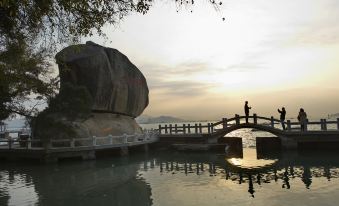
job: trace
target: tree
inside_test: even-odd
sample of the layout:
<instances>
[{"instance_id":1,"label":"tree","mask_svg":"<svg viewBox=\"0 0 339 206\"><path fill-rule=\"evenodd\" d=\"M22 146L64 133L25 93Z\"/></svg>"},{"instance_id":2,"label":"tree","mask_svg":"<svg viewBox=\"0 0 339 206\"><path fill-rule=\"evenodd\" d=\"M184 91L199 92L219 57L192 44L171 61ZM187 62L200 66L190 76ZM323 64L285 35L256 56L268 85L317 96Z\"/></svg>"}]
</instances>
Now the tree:
<instances>
[{"instance_id":1,"label":"tree","mask_svg":"<svg viewBox=\"0 0 339 206\"><path fill-rule=\"evenodd\" d=\"M6 118L11 114L15 113L27 116L30 116L37 111L35 105L28 109L23 103L33 97L37 100L48 99L52 97L57 90L57 79L51 77L49 60L59 45L68 42L78 41L81 36L90 36L96 33L103 36L102 27L106 24L116 24L128 14L135 12L146 14L156 0L18 0L0 0L0 81L0 120ZM173 0L178 7L188 6L189 7L195 4L194 0ZM205 0L209 2L216 8L223 3L212 0Z\"/></svg>"},{"instance_id":2,"label":"tree","mask_svg":"<svg viewBox=\"0 0 339 206\"><path fill-rule=\"evenodd\" d=\"M26 116L31 116L38 111L36 107L39 103L38 101L33 105L26 107L23 103L32 98L36 100L41 100L45 99L53 94L57 86L57 80L53 78L44 79L49 75L50 70L49 69L50 65L47 57L43 49L34 51L32 46L28 45L24 38L25 37L19 34L16 38L10 41L6 41L4 47L6 48L0 52L0 96L1 94L0 103L0 119L4 119L14 113Z\"/></svg>"},{"instance_id":3,"label":"tree","mask_svg":"<svg viewBox=\"0 0 339 206\"><path fill-rule=\"evenodd\" d=\"M39 103L38 101L30 107L26 107L23 103L34 97L35 100L41 100L52 95L57 87L57 80L52 78L43 79L48 76L50 71L49 69L50 65L43 49L34 51L32 46L28 45L24 38L25 37L19 34L16 38L10 41L6 41L4 47L6 48L0 52L0 110L1 108L0 119L5 119L11 114L16 113L25 116L30 116L38 111L36 107Z\"/></svg>"}]
</instances>

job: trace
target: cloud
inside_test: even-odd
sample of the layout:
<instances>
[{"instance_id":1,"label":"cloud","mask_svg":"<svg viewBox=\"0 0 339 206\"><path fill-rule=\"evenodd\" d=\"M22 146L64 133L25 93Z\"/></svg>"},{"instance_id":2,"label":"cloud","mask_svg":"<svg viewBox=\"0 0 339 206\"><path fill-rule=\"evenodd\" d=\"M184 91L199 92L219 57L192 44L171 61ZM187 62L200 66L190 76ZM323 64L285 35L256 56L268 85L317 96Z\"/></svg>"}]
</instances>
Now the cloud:
<instances>
[{"instance_id":1,"label":"cloud","mask_svg":"<svg viewBox=\"0 0 339 206\"><path fill-rule=\"evenodd\" d=\"M305 29L299 33L288 42L292 44L307 45L328 45L330 46L335 44L339 44L339 28L337 25L333 25L327 24L329 25L325 25L313 26Z\"/></svg>"},{"instance_id":2,"label":"cloud","mask_svg":"<svg viewBox=\"0 0 339 206\"><path fill-rule=\"evenodd\" d=\"M339 29L338 25L339 11L339 2L336 0L325 0L323 1L319 1L307 2L304 9L300 11L302 13L300 18L298 20L292 15L293 18L290 18L289 24L282 25L280 33L278 36L281 40L282 45L290 46L294 46L298 45L307 46L315 45L315 46L339 44ZM289 18L290 16L285 17Z\"/></svg>"},{"instance_id":3,"label":"cloud","mask_svg":"<svg viewBox=\"0 0 339 206\"><path fill-rule=\"evenodd\" d=\"M164 93L169 96L180 96L187 97L198 96L202 96L206 94L210 89L214 87L214 85L206 84L205 84L201 82L197 82L191 81L192 82L184 81L173 81L169 82L161 82L156 86L150 89L159 90L157 91L161 90L162 93Z\"/></svg>"},{"instance_id":4,"label":"cloud","mask_svg":"<svg viewBox=\"0 0 339 206\"><path fill-rule=\"evenodd\" d=\"M160 94L165 94L169 96L179 96L183 97L185 96L189 97L203 95L207 93L211 89L217 85L201 81L198 81L194 78L199 75L205 75L214 69L210 68L206 63L185 62L178 65L172 67L159 64L145 64L141 66L142 70L145 75L150 89Z\"/></svg>"},{"instance_id":5,"label":"cloud","mask_svg":"<svg viewBox=\"0 0 339 206\"><path fill-rule=\"evenodd\" d=\"M264 62L251 62L251 60L247 60L249 61L245 61L238 63L240 64L234 64L227 67L226 70L232 72L246 72L255 71L263 69L267 69L267 68Z\"/></svg>"},{"instance_id":6,"label":"cloud","mask_svg":"<svg viewBox=\"0 0 339 206\"><path fill-rule=\"evenodd\" d=\"M167 76L174 75L191 75L205 72L209 70L208 64L203 62L185 62L174 66L170 66L156 63L146 63L142 65L141 64L141 68L145 69L145 73L150 73L148 74L163 76L163 75Z\"/></svg>"}]
</instances>

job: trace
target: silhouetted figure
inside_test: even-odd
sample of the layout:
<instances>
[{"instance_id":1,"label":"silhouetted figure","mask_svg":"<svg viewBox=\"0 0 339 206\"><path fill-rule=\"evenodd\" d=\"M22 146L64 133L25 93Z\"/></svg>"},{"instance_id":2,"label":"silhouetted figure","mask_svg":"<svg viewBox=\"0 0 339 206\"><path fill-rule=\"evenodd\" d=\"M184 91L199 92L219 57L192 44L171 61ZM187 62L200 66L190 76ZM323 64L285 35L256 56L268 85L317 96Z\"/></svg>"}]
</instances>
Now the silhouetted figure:
<instances>
[{"instance_id":1,"label":"silhouetted figure","mask_svg":"<svg viewBox=\"0 0 339 206\"><path fill-rule=\"evenodd\" d=\"M327 179L329 182L331 178L330 167L326 165L324 168L324 175Z\"/></svg>"},{"instance_id":2,"label":"silhouetted figure","mask_svg":"<svg viewBox=\"0 0 339 206\"><path fill-rule=\"evenodd\" d=\"M245 110L246 119L246 123L248 123L249 110L252 108L248 106L248 101L245 101L244 112Z\"/></svg>"},{"instance_id":3,"label":"silhouetted figure","mask_svg":"<svg viewBox=\"0 0 339 206\"><path fill-rule=\"evenodd\" d=\"M284 107L283 106L281 112L278 108L278 112L280 113L280 117L281 123L283 130L285 130L285 125L284 120L285 122L286 111Z\"/></svg>"},{"instance_id":4,"label":"silhouetted figure","mask_svg":"<svg viewBox=\"0 0 339 206\"><path fill-rule=\"evenodd\" d=\"M284 183L283 182L282 188L285 188L285 185L287 189L290 189L290 185L289 181L288 170L286 166L283 179Z\"/></svg>"},{"instance_id":5,"label":"silhouetted figure","mask_svg":"<svg viewBox=\"0 0 339 206\"><path fill-rule=\"evenodd\" d=\"M306 188L309 189L310 189L310 185L312 184L312 178L310 168L307 166L305 166L304 169L304 173L302 175L302 180L305 185Z\"/></svg>"},{"instance_id":6,"label":"silhouetted figure","mask_svg":"<svg viewBox=\"0 0 339 206\"><path fill-rule=\"evenodd\" d=\"M258 185L261 185L261 174L259 174L261 173L257 174L257 181Z\"/></svg>"},{"instance_id":7,"label":"silhouetted figure","mask_svg":"<svg viewBox=\"0 0 339 206\"><path fill-rule=\"evenodd\" d=\"M290 176L291 174L292 178L295 178L294 171L294 170L293 166L290 166Z\"/></svg>"},{"instance_id":8,"label":"silhouetted figure","mask_svg":"<svg viewBox=\"0 0 339 206\"><path fill-rule=\"evenodd\" d=\"M278 180L277 170L278 169L274 168L274 179L276 183Z\"/></svg>"},{"instance_id":9,"label":"silhouetted figure","mask_svg":"<svg viewBox=\"0 0 339 206\"><path fill-rule=\"evenodd\" d=\"M254 194L255 192L253 184L253 182L251 174L248 174L249 182L249 187L248 192L250 193L253 198L254 198Z\"/></svg>"},{"instance_id":10,"label":"silhouetted figure","mask_svg":"<svg viewBox=\"0 0 339 206\"><path fill-rule=\"evenodd\" d=\"M307 120L307 115L303 108L301 108L298 115L298 119L300 123L301 127L301 131L305 131L305 127Z\"/></svg>"}]
</instances>

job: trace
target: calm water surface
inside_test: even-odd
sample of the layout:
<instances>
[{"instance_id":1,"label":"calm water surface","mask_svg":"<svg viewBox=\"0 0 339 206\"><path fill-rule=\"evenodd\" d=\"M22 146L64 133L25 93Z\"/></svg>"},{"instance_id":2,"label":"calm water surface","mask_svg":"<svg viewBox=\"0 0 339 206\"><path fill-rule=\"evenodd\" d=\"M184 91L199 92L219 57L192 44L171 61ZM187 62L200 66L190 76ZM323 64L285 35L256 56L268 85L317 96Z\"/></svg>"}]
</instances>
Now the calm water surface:
<instances>
[{"instance_id":1,"label":"calm water surface","mask_svg":"<svg viewBox=\"0 0 339 206\"><path fill-rule=\"evenodd\" d=\"M266 135L245 129L232 134L234 136L242 136L244 140L243 158L229 157L225 154L211 153L185 153L173 151L157 151L146 154L140 153L132 154L127 157L111 157L90 161L70 161L46 165L31 163L16 163L2 162L0 166L0 205L128 205L233 205L339 205L339 159L336 153L312 152L304 153L288 152L272 155L261 155L258 160L254 146L255 142L254 137Z\"/></svg>"}]
</instances>

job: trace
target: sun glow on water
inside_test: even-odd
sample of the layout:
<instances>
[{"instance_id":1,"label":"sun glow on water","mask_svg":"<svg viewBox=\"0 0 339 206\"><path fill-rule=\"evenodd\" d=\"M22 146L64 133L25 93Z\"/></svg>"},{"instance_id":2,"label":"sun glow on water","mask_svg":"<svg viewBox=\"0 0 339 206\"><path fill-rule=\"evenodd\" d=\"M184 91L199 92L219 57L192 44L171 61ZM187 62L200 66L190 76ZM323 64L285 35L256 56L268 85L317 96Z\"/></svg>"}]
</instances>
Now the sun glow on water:
<instances>
[{"instance_id":1,"label":"sun glow on water","mask_svg":"<svg viewBox=\"0 0 339 206\"><path fill-rule=\"evenodd\" d=\"M233 158L227 159L226 157L226 161L235 166L243 168L249 168L247 169L254 168L259 168L267 166L272 165L278 160L276 159L268 159L270 160L264 159L257 159L257 153L256 148L244 148L243 151L243 158Z\"/></svg>"}]
</instances>

